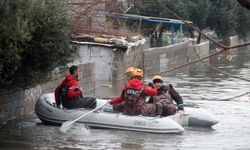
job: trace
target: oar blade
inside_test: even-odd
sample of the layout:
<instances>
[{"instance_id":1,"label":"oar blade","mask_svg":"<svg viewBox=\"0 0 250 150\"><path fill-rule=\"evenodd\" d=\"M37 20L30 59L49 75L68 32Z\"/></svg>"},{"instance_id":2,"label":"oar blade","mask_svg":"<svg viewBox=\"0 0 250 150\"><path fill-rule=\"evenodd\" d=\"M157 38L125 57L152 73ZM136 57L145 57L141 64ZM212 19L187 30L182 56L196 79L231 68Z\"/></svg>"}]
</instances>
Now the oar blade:
<instances>
[{"instance_id":1,"label":"oar blade","mask_svg":"<svg viewBox=\"0 0 250 150\"><path fill-rule=\"evenodd\" d=\"M86 113L72 121L71 119L71 121L67 121L63 123L62 124L60 128L60 131L64 133L72 126L72 124L84 117L89 114L93 112L106 105L107 104L109 103L107 102L103 104L98 107L97 107L94 109Z\"/></svg>"},{"instance_id":2,"label":"oar blade","mask_svg":"<svg viewBox=\"0 0 250 150\"><path fill-rule=\"evenodd\" d=\"M69 129L74 122L72 121L67 121L63 123L62 124L59 130L64 133Z\"/></svg>"}]
</instances>

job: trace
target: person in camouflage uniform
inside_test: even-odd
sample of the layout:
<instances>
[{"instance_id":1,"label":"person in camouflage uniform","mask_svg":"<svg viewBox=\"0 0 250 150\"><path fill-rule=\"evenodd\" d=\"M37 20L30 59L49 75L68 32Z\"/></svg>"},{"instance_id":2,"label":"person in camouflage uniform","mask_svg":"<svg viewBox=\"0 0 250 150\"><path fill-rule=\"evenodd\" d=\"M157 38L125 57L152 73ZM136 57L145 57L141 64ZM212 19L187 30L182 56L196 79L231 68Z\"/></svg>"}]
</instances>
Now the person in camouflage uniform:
<instances>
[{"instance_id":1,"label":"person in camouflage uniform","mask_svg":"<svg viewBox=\"0 0 250 150\"><path fill-rule=\"evenodd\" d=\"M151 116L155 116L156 109L156 105L152 103L150 104L146 104L145 101L147 95L152 96L156 95L158 93L157 92L156 88L152 88L148 86L144 86L141 80L143 76L143 71L140 69L135 69L135 70L131 79L125 86L125 87L123 90L121 95L110 101L108 102L112 105L118 104L122 102L123 102L124 106L124 110L123 113L129 115L136 115Z\"/></svg>"},{"instance_id":2,"label":"person in camouflage uniform","mask_svg":"<svg viewBox=\"0 0 250 150\"><path fill-rule=\"evenodd\" d=\"M124 74L128 83L129 79L130 80L133 75L133 73L136 68L134 67L129 67L125 70ZM123 102L118 104L113 105L113 110L116 112L123 112L124 110L124 103Z\"/></svg>"},{"instance_id":3,"label":"person in camouflage uniform","mask_svg":"<svg viewBox=\"0 0 250 150\"><path fill-rule=\"evenodd\" d=\"M185 113L182 111L184 110L182 97L180 96L178 92L177 93L171 84L167 85L163 85L163 79L162 77L158 75L153 77L153 83L155 84L150 83L149 85L151 86L155 86L157 89L157 95L153 96L149 99L148 103L152 103L156 104L156 115L167 116L175 114L177 111L181 113ZM173 103L173 101L175 101L177 105L177 108Z\"/></svg>"}]
</instances>

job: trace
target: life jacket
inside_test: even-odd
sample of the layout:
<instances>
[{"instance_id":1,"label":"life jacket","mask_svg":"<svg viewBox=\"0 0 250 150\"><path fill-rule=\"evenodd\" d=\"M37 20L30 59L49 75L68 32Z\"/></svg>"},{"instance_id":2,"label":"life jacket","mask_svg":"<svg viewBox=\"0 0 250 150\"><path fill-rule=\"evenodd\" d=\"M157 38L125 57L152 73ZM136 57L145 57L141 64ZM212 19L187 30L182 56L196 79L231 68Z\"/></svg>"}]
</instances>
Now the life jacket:
<instances>
[{"instance_id":1,"label":"life jacket","mask_svg":"<svg viewBox=\"0 0 250 150\"><path fill-rule=\"evenodd\" d=\"M55 91L55 97L56 105L59 106L60 106L61 102L62 102L61 100L65 98L67 98L71 100L75 99L82 95L82 92L80 90L76 90L78 86L78 84L76 80L73 75L69 74L68 74L59 86L58 85Z\"/></svg>"},{"instance_id":2,"label":"life jacket","mask_svg":"<svg viewBox=\"0 0 250 150\"><path fill-rule=\"evenodd\" d=\"M144 105L144 102L145 98L146 97L142 96L142 91L144 90L145 86L140 82L132 79L132 81L130 80L128 84L126 86L124 94L124 113L130 115L137 115L141 114L141 110Z\"/></svg>"},{"instance_id":3,"label":"life jacket","mask_svg":"<svg viewBox=\"0 0 250 150\"><path fill-rule=\"evenodd\" d=\"M68 85L62 85L62 86L58 94L58 99L60 102L60 104L63 100L67 99L67 94L69 87Z\"/></svg>"},{"instance_id":4,"label":"life jacket","mask_svg":"<svg viewBox=\"0 0 250 150\"><path fill-rule=\"evenodd\" d=\"M142 94L142 92L145 87L143 87L139 90L132 88L126 88L125 90L124 97L124 101L126 101L126 103L133 104L131 103L136 103L139 99Z\"/></svg>"}]
</instances>

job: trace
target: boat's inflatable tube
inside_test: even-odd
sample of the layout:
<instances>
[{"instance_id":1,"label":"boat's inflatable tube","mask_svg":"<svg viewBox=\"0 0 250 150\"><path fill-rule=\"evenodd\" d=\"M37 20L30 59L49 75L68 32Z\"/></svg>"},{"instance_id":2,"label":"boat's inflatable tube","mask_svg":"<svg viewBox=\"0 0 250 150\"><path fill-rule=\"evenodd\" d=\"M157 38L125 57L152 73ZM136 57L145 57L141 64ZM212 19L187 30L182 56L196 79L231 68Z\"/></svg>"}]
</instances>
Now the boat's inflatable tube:
<instances>
[{"instance_id":1,"label":"boat's inflatable tube","mask_svg":"<svg viewBox=\"0 0 250 150\"><path fill-rule=\"evenodd\" d=\"M155 133L182 133L185 129L173 120L169 118L165 117L164 118L156 117L132 116L125 115L120 113L115 113L106 108L99 110L90 114L83 118L78 121L79 123L83 123L89 126L89 127L100 128L119 129L124 130L137 131ZM35 111L38 117L45 123L59 125L65 121L74 119L90 111L86 109L61 109L53 105L54 97L53 93L49 93L42 96L36 101ZM104 102L102 100L98 100L98 105Z\"/></svg>"},{"instance_id":2,"label":"boat's inflatable tube","mask_svg":"<svg viewBox=\"0 0 250 150\"><path fill-rule=\"evenodd\" d=\"M119 113L115 113L110 105L106 105L105 107L84 117L77 122L83 123L89 126L89 127L102 128L120 129L125 130L138 131L156 133L182 133L185 129L181 126L191 126L210 127L218 122L218 120L215 116L208 112L200 108L189 107L185 107L185 112L188 113L184 115L178 114L166 117L154 117L134 116L130 116ZM35 111L38 117L45 123L50 124L59 125L68 120L72 120L90 111L89 109L62 109L55 106L54 93L49 93L41 96L36 102ZM107 100L97 99L97 105L102 105Z\"/></svg>"}]
</instances>

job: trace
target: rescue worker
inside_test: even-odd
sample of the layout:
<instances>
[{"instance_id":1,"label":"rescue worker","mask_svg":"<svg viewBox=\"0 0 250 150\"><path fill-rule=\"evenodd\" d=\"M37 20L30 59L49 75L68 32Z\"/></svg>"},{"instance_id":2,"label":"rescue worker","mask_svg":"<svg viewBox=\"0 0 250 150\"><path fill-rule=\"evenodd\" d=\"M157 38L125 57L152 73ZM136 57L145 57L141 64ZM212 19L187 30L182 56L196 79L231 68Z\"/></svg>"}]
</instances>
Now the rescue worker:
<instances>
[{"instance_id":1,"label":"rescue worker","mask_svg":"<svg viewBox=\"0 0 250 150\"><path fill-rule=\"evenodd\" d=\"M133 73L136 68L134 67L129 67L125 70L124 74L126 77L127 81L129 81L133 75Z\"/></svg>"},{"instance_id":2,"label":"rescue worker","mask_svg":"<svg viewBox=\"0 0 250 150\"><path fill-rule=\"evenodd\" d=\"M125 70L124 74L128 83L129 79L130 80L133 75L133 73L136 68L134 67L129 67ZM113 110L116 112L123 112L124 108L124 106L123 102L118 104L113 105Z\"/></svg>"},{"instance_id":3,"label":"rescue worker","mask_svg":"<svg viewBox=\"0 0 250 150\"><path fill-rule=\"evenodd\" d=\"M157 95L153 96L152 95L148 102L148 103L152 103L156 104L156 115L167 116L175 114L177 111L182 114L184 114L184 109L183 100L179 93L175 91L175 90L171 84L167 85L163 85L163 81L164 82L162 77L158 75L157 75L152 78L153 84L149 82L149 86L155 86L157 89ZM174 105L173 101L175 101L177 105L178 106Z\"/></svg>"},{"instance_id":4,"label":"rescue worker","mask_svg":"<svg viewBox=\"0 0 250 150\"><path fill-rule=\"evenodd\" d=\"M155 116L156 106L155 104L146 104L145 101L147 95L149 96L153 96L157 94L157 92L156 88L152 88L148 86L143 85L143 82L141 81L143 76L143 71L140 69L135 69L133 73L133 75L130 81L126 84L124 89L123 90L121 95L117 97L110 101L109 102L111 105L118 104L122 102L124 103L124 114L131 115L138 115L151 116Z\"/></svg>"},{"instance_id":5,"label":"rescue worker","mask_svg":"<svg viewBox=\"0 0 250 150\"><path fill-rule=\"evenodd\" d=\"M79 82L78 77L80 73L80 69L76 66L74 65L69 68L69 73L62 82L56 89L55 91L55 95L56 105L59 107L61 103L65 108L95 108L96 106L96 98L92 97L83 97L83 92L82 87L79 86L77 82L78 80Z\"/></svg>"}]
</instances>

